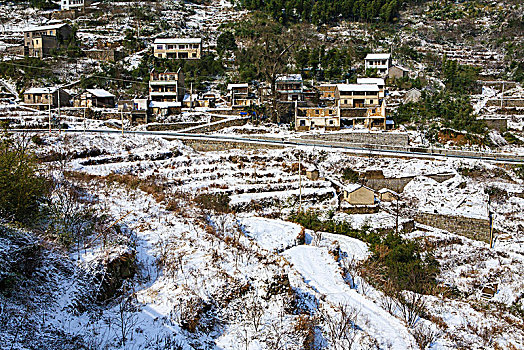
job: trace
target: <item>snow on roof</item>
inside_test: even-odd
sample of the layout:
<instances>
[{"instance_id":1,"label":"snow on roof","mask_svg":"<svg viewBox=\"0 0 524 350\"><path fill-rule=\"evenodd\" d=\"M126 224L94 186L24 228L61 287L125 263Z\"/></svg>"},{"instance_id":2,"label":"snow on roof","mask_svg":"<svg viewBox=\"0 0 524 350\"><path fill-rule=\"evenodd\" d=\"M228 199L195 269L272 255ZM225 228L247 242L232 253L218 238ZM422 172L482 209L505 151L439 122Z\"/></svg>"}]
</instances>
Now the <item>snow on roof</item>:
<instances>
[{"instance_id":1,"label":"snow on roof","mask_svg":"<svg viewBox=\"0 0 524 350\"><path fill-rule=\"evenodd\" d=\"M407 72L409 71L408 69L403 67L399 65L395 65L391 68L395 68L395 67L399 69Z\"/></svg>"},{"instance_id":2,"label":"snow on roof","mask_svg":"<svg viewBox=\"0 0 524 350\"><path fill-rule=\"evenodd\" d=\"M248 88L248 83L239 83L237 84L228 84L227 89L230 90L234 88Z\"/></svg>"},{"instance_id":3,"label":"snow on roof","mask_svg":"<svg viewBox=\"0 0 524 350\"><path fill-rule=\"evenodd\" d=\"M301 74L290 74L286 75L282 75L278 76L276 80L277 82L294 81L298 81L302 82L303 80Z\"/></svg>"},{"instance_id":4,"label":"snow on roof","mask_svg":"<svg viewBox=\"0 0 524 350\"><path fill-rule=\"evenodd\" d=\"M373 91L377 92L379 91L379 87L375 84L337 84L337 87L339 91Z\"/></svg>"},{"instance_id":5,"label":"snow on roof","mask_svg":"<svg viewBox=\"0 0 524 350\"><path fill-rule=\"evenodd\" d=\"M56 90L55 86L51 88L30 88L30 89L25 91L24 94L41 94L54 93Z\"/></svg>"},{"instance_id":6,"label":"snow on roof","mask_svg":"<svg viewBox=\"0 0 524 350\"><path fill-rule=\"evenodd\" d=\"M306 169L306 171L310 172L314 171L318 171L317 167L314 165L309 165Z\"/></svg>"},{"instance_id":7,"label":"snow on roof","mask_svg":"<svg viewBox=\"0 0 524 350\"><path fill-rule=\"evenodd\" d=\"M101 98L110 97L115 97L114 95L107 91L103 89L86 89L86 91L92 94L97 97Z\"/></svg>"},{"instance_id":8,"label":"snow on roof","mask_svg":"<svg viewBox=\"0 0 524 350\"><path fill-rule=\"evenodd\" d=\"M201 38L159 38L155 39L154 44L199 44L203 41L202 40Z\"/></svg>"},{"instance_id":9,"label":"snow on roof","mask_svg":"<svg viewBox=\"0 0 524 350\"><path fill-rule=\"evenodd\" d=\"M365 59L366 60L385 60L390 59L391 55L392 54L379 53L375 53L377 54L368 54Z\"/></svg>"},{"instance_id":10,"label":"snow on roof","mask_svg":"<svg viewBox=\"0 0 524 350\"><path fill-rule=\"evenodd\" d=\"M47 30L57 29L61 28L66 25L68 24L66 23L58 23L60 24L55 24L43 26L29 27L25 29L24 28L24 32L42 31Z\"/></svg>"},{"instance_id":11,"label":"snow on roof","mask_svg":"<svg viewBox=\"0 0 524 350\"><path fill-rule=\"evenodd\" d=\"M382 188L382 189L378 191L381 194L386 193L390 193L396 196L398 196L400 195L396 192L387 188Z\"/></svg>"},{"instance_id":12,"label":"snow on roof","mask_svg":"<svg viewBox=\"0 0 524 350\"><path fill-rule=\"evenodd\" d=\"M150 108L164 108L181 107L183 103L179 102L167 102L151 101L149 105Z\"/></svg>"},{"instance_id":13,"label":"snow on roof","mask_svg":"<svg viewBox=\"0 0 524 350\"><path fill-rule=\"evenodd\" d=\"M362 187L362 185L361 184L357 184L353 183L354 184L349 184L344 186L344 191L347 191L349 193L353 192L358 189Z\"/></svg>"},{"instance_id":14,"label":"snow on roof","mask_svg":"<svg viewBox=\"0 0 524 350\"><path fill-rule=\"evenodd\" d=\"M358 78L357 80L357 84L373 84L385 86L385 82L383 78Z\"/></svg>"}]
</instances>

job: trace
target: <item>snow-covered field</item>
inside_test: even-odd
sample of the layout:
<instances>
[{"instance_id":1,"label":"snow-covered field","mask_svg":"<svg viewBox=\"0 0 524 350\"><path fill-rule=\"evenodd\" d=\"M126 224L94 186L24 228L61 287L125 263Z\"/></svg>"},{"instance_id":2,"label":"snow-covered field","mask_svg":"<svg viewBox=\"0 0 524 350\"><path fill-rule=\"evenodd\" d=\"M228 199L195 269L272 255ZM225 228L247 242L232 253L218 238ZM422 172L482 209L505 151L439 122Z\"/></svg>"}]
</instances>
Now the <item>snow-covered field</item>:
<instances>
[{"instance_id":1,"label":"snow-covered field","mask_svg":"<svg viewBox=\"0 0 524 350\"><path fill-rule=\"evenodd\" d=\"M87 249L73 250L64 258L68 269L52 269L47 272L54 286L47 297L54 302L32 301L33 312L23 311L23 302L1 297L4 312L20 313L33 322L36 332L46 339L61 334L94 348L127 349L179 348L184 349L303 349L308 340L318 348L335 349L419 349L414 330L421 325L437 330L430 349L489 348L498 343L503 348L524 348L522 325L509 311L523 293L521 228L524 223L522 198L516 196L522 188L522 181L492 165L451 161L406 160L391 158L358 158L337 152L321 153L312 149L245 150L199 153L179 142L154 137L109 135L59 135L43 136L37 152L40 156L52 153L69 155L59 168L90 176L87 180L73 180L96 198L94 206L116 220L127 241L103 250L100 238ZM456 295L438 294L427 296L426 313L419 316L415 329L407 324L398 308L386 309L384 295L359 274L359 265L371 255L367 244L355 238L308 230L286 220L288 214L298 209L297 191L302 183L303 210L337 211L338 201L331 183L323 179L313 181L297 174L298 151L303 162L316 165L323 173L340 178L344 166L360 171L381 169L388 176L415 176L402 195L409 204L417 200L417 209L423 211L438 208L448 214L485 215L485 187L490 183L507 190L508 195L491 204L497 217L509 217L512 224L497 224L504 232L492 251L485 244L429 227L409 233L406 237L435 242L437 259L442 263L440 282L457 290ZM88 277L99 263L130 252L135 252L139 270L125 285L124 298L119 297L100 303L86 297L93 288ZM395 216L379 210L376 214L335 213L333 219L349 222L355 227L394 228ZM230 197L236 213L218 213L197 205L192 198L203 194L224 193ZM122 182L106 182L115 174L162 184L164 198L147 187L131 187ZM0 329L0 341L28 349L29 338L16 338L14 321ZM480 296L480 288L493 281L498 282L498 290L488 304ZM438 183L420 175L442 171L457 173L451 180ZM477 169L482 176L472 177L458 174L466 167ZM351 320L338 339L336 326ZM495 330L485 342L488 326ZM495 310L500 317L490 316L486 310ZM50 281L42 281L41 286L51 285ZM401 223L410 219L401 215Z\"/></svg>"}]
</instances>

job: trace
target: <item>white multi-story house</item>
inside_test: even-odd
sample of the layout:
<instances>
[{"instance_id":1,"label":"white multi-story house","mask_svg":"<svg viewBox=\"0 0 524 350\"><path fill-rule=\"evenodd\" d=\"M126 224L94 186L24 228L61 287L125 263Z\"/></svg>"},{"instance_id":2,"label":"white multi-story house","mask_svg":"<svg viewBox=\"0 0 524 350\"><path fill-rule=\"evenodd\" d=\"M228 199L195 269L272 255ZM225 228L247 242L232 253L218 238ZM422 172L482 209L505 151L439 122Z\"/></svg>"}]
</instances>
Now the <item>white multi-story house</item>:
<instances>
[{"instance_id":1,"label":"white multi-story house","mask_svg":"<svg viewBox=\"0 0 524 350\"><path fill-rule=\"evenodd\" d=\"M379 53L375 54L368 54L365 59L365 70L372 69L376 69L379 74L383 75L387 75L392 64L391 54Z\"/></svg>"},{"instance_id":2,"label":"white multi-story house","mask_svg":"<svg viewBox=\"0 0 524 350\"><path fill-rule=\"evenodd\" d=\"M60 0L60 9L63 11L75 9L83 9L85 5L85 4L84 0Z\"/></svg>"}]
</instances>

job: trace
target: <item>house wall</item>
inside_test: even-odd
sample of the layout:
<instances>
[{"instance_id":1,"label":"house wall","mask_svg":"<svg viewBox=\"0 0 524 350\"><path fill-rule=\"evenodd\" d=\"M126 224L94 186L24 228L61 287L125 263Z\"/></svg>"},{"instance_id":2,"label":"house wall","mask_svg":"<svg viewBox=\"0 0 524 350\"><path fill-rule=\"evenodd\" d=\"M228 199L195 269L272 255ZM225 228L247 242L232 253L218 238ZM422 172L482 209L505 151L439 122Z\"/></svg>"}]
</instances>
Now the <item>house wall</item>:
<instances>
[{"instance_id":1,"label":"house wall","mask_svg":"<svg viewBox=\"0 0 524 350\"><path fill-rule=\"evenodd\" d=\"M486 242L489 242L490 237L489 220L447 215L427 213L419 213L415 215L415 221L421 224L431 226L464 236L473 239Z\"/></svg>"},{"instance_id":2,"label":"house wall","mask_svg":"<svg viewBox=\"0 0 524 350\"><path fill-rule=\"evenodd\" d=\"M408 76L408 72L401 69L397 67L394 66L390 68L388 73L388 77L394 79L400 79Z\"/></svg>"},{"instance_id":3,"label":"house wall","mask_svg":"<svg viewBox=\"0 0 524 350\"><path fill-rule=\"evenodd\" d=\"M374 192L364 187L360 187L360 188L348 194L347 191L344 191L344 200L351 204L356 205L373 205L375 201L375 197Z\"/></svg>"},{"instance_id":4,"label":"house wall","mask_svg":"<svg viewBox=\"0 0 524 350\"><path fill-rule=\"evenodd\" d=\"M185 59L201 59L202 44L153 44L154 52L154 56L160 58ZM179 48L183 45L184 48Z\"/></svg>"},{"instance_id":5,"label":"house wall","mask_svg":"<svg viewBox=\"0 0 524 350\"><path fill-rule=\"evenodd\" d=\"M390 202L395 201L397 199L396 196L389 192L383 192L385 193L381 193L380 197L381 201Z\"/></svg>"}]
</instances>

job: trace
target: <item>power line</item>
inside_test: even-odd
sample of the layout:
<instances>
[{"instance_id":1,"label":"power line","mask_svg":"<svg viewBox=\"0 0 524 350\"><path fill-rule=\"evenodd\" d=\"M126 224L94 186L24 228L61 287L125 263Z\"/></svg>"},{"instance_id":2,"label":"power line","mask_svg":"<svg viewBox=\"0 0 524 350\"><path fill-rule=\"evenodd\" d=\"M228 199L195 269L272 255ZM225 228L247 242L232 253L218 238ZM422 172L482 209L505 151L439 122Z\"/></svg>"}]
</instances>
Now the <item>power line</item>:
<instances>
[{"instance_id":1,"label":"power line","mask_svg":"<svg viewBox=\"0 0 524 350\"><path fill-rule=\"evenodd\" d=\"M113 78L96 75L92 75L89 77L93 78L97 78L116 81L129 82L141 84L148 85L148 83L143 81L134 80L126 79ZM54 72L52 69L43 67L39 67L21 64L14 63L10 62L4 62L6 61L2 62L0 63L2 63L14 66L43 70Z\"/></svg>"}]
</instances>

